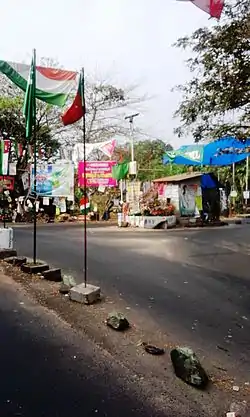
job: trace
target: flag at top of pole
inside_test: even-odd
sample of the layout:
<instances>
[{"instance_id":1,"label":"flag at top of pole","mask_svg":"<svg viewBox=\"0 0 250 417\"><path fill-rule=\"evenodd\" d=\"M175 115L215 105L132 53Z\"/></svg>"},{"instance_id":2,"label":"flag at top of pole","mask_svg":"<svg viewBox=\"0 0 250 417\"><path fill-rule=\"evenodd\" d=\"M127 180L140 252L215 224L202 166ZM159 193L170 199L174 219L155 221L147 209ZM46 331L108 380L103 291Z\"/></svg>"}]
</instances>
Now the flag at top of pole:
<instances>
[{"instance_id":1,"label":"flag at top of pole","mask_svg":"<svg viewBox=\"0 0 250 417\"><path fill-rule=\"evenodd\" d=\"M83 72L81 72L80 75L79 79L79 83L77 93L72 104L66 111L62 116L62 121L64 125L65 126L73 124L80 120L83 117L85 113L85 103L83 87L84 80L83 77Z\"/></svg>"},{"instance_id":2,"label":"flag at top of pole","mask_svg":"<svg viewBox=\"0 0 250 417\"><path fill-rule=\"evenodd\" d=\"M34 51L31 64L30 69L28 81L25 96L23 112L25 117L26 137L28 139L30 139L32 135L32 129L35 123L36 112L35 107L35 92L36 88L35 57L35 53Z\"/></svg>"},{"instance_id":3,"label":"flag at top of pole","mask_svg":"<svg viewBox=\"0 0 250 417\"><path fill-rule=\"evenodd\" d=\"M224 5L224 0L176 0L179 1L191 2L192 3L199 8L210 15L210 17L215 18L219 20L221 16Z\"/></svg>"}]
</instances>

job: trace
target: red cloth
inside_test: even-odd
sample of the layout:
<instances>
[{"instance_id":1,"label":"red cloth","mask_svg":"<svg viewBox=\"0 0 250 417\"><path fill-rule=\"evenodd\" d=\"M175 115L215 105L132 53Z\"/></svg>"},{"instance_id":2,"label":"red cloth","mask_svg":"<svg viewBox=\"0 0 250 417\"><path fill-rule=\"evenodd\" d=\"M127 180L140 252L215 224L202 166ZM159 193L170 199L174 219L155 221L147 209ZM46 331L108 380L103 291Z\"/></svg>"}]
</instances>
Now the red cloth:
<instances>
[{"instance_id":1,"label":"red cloth","mask_svg":"<svg viewBox=\"0 0 250 417\"><path fill-rule=\"evenodd\" d=\"M75 98L72 104L69 108L62 116L62 121L64 125L65 126L76 123L78 121L83 117L84 113L84 104L83 106L84 101L82 95L81 76L80 79L77 93Z\"/></svg>"}]
</instances>

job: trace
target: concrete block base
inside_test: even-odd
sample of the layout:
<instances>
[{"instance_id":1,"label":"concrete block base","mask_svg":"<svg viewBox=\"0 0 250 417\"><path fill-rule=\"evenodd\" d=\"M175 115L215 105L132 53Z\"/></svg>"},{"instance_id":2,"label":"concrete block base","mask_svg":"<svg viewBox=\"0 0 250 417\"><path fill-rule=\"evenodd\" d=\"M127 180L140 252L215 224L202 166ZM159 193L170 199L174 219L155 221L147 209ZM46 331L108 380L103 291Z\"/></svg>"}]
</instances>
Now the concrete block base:
<instances>
[{"instance_id":1,"label":"concrete block base","mask_svg":"<svg viewBox=\"0 0 250 417\"><path fill-rule=\"evenodd\" d=\"M3 259L8 257L17 256L17 251L12 249L0 249L0 260L4 260Z\"/></svg>"},{"instance_id":2,"label":"concrete block base","mask_svg":"<svg viewBox=\"0 0 250 417\"><path fill-rule=\"evenodd\" d=\"M62 281L61 270L62 269L50 269L48 270L43 272L44 279L55 282L60 282Z\"/></svg>"},{"instance_id":3,"label":"concrete block base","mask_svg":"<svg viewBox=\"0 0 250 417\"><path fill-rule=\"evenodd\" d=\"M10 256L12 257L8 257L4 259L4 261L15 266L20 267L27 262L27 258L26 257L16 256Z\"/></svg>"},{"instance_id":4,"label":"concrete block base","mask_svg":"<svg viewBox=\"0 0 250 417\"><path fill-rule=\"evenodd\" d=\"M46 264L24 264L21 266L21 270L26 273L33 274L43 273L45 271L49 270L49 266Z\"/></svg>"},{"instance_id":5,"label":"concrete block base","mask_svg":"<svg viewBox=\"0 0 250 417\"><path fill-rule=\"evenodd\" d=\"M86 287L85 286L84 282L80 284L75 286L70 289L69 295L71 300L74 301L84 304L92 304L100 300L100 287L97 287L88 283Z\"/></svg>"}]
</instances>

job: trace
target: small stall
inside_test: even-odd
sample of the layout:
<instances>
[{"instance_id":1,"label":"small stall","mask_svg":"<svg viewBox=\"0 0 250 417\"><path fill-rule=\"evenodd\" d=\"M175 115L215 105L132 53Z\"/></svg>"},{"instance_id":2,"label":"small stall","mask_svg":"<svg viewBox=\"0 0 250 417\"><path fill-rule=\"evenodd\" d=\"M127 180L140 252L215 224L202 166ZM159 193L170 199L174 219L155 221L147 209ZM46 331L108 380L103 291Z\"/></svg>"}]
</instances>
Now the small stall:
<instances>
[{"instance_id":1,"label":"small stall","mask_svg":"<svg viewBox=\"0 0 250 417\"><path fill-rule=\"evenodd\" d=\"M157 179L153 181L158 191L158 199L166 202L175 206L175 212L178 217L184 217L201 218L209 216L212 220L219 220L220 212L220 189L222 186L218 181L217 177L212 173L192 172Z\"/></svg>"},{"instance_id":2,"label":"small stall","mask_svg":"<svg viewBox=\"0 0 250 417\"><path fill-rule=\"evenodd\" d=\"M152 185L150 189L146 193L141 192L141 194L138 200L138 209L136 213L129 213L129 203L126 204L126 211L118 216L118 224L121 225L122 217L126 218L126 222L129 226L149 229L162 228L167 228L174 227L176 223L175 208L172 204L168 202L163 200L159 200L158 195L158 186Z\"/></svg>"}]
</instances>

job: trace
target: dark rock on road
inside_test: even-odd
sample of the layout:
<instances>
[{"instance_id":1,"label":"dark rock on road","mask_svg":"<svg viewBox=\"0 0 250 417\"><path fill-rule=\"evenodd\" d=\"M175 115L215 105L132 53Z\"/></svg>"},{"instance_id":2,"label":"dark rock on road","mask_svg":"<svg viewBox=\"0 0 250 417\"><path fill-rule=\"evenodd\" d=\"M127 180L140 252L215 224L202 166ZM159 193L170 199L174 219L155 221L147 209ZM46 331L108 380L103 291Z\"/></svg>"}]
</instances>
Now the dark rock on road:
<instances>
[{"instance_id":1,"label":"dark rock on road","mask_svg":"<svg viewBox=\"0 0 250 417\"><path fill-rule=\"evenodd\" d=\"M121 331L128 329L130 325L126 317L121 313L113 312L112 314L111 312L107 318L106 324L110 327L114 329L114 330Z\"/></svg>"},{"instance_id":2,"label":"dark rock on road","mask_svg":"<svg viewBox=\"0 0 250 417\"><path fill-rule=\"evenodd\" d=\"M90 283L101 287L102 293L116 299L122 299L123 303L138 314L138 318L143 320L144 312L154 323L151 327L159 328L176 342L189 346L196 351L200 349L213 359L219 359L217 365L228 369L234 374L241 374L247 382L249 377L247 370L250 369L250 281L249 273L250 255L250 225L232 226L199 230L165 231L143 231L113 228L88 228L88 278ZM83 282L83 226L59 226L48 225L43 227L38 226L37 235L38 256L54 267L61 268L63 273L73 275L78 283ZM19 255L32 256L32 228L19 227L14 230L14 241ZM148 326L147 317L143 325ZM120 307L114 305L115 310Z\"/></svg>"},{"instance_id":3,"label":"dark rock on road","mask_svg":"<svg viewBox=\"0 0 250 417\"><path fill-rule=\"evenodd\" d=\"M171 351L171 358L175 372L176 376L181 379L187 383L196 387L197 388L204 389L208 384L208 377L205 371L199 361L195 353L191 349L184 347L179 347Z\"/></svg>"},{"instance_id":4,"label":"dark rock on road","mask_svg":"<svg viewBox=\"0 0 250 417\"><path fill-rule=\"evenodd\" d=\"M163 416L160 412L153 410L146 401L133 391L134 385L125 371L121 368L90 341L85 337L78 336L66 325L53 314L49 314L46 310L30 301L27 297L11 279L0 275L0 322L1 342L0 346L1 368L0 413L1 417L53 417L78 417L87 416L126 417L130 416L141 417Z\"/></svg>"}]
</instances>

